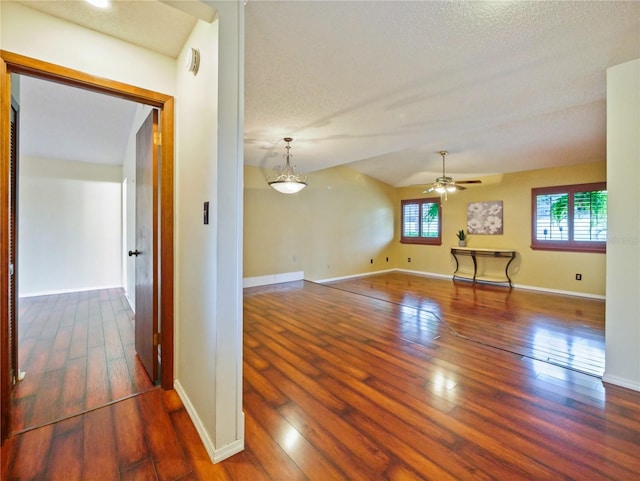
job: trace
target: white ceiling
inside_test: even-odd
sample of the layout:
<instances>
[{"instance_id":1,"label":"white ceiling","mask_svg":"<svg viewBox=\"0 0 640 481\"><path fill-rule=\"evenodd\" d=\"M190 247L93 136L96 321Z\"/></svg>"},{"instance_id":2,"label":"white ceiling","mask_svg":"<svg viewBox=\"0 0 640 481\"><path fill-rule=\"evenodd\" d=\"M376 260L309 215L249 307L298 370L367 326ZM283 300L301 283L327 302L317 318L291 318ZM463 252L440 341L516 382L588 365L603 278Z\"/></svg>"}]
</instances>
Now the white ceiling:
<instances>
[{"instance_id":1,"label":"white ceiling","mask_svg":"<svg viewBox=\"0 0 640 481\"><path fill-rule=\"evenodd\" d=\"M22 156L116 165L122 164L137 105L133 102L30 77L20 76L20 151Z\"/></svg>"},{"instance_id":2,"label":"white ceiling","mask_svg":"<svg viewBox=\"0 0 640 481\"><path fill-rule=\"evenodd\" d=\"M516 1L488 2L383 1L373 2L329 1L249 1L246 5L245 84L245 163L268 169L281 163L285 136L294 137L291 150L297 170L304 173L343 164L395 186L429 183L442 172L439 150L448 150L447 173L460 180L491 174L582 163L606 158L606 68L640 57L640 2L616 2ZM152 0L145 2L115 1L120 18L72 13L80 7L71 2L21 2L82 25L175 57L193 25L193 19L167 5ZM80 117L80 105L74 106L74 117Z\"/></svg>"}]
</instances>

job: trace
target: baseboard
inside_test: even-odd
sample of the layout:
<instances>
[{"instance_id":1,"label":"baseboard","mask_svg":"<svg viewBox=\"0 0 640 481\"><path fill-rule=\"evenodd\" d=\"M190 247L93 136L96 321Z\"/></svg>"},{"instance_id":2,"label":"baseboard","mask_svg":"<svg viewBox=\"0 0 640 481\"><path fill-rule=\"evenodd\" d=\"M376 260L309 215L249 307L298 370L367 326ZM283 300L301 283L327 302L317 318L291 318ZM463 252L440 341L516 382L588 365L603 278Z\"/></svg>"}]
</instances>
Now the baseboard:
<instances>
[{"instance_id":1,"label":"baseboard","mask_svg":"<svg viewBox=\"0 0 640 481\"><path fill-rule=\"evenodd\" d=\"M283 273L247 278L243 278L243 288L254 287L295 281L304 279L304 271L298 271L296 272Z\"/></svg>"},{"instance_id":2,"label":"baseboard","mask_svg":"<svg viewBox=\"0 0 640 481\"><path fill-rule=\"evenodd\" d=\"M640 391L640 382L623 378L617 376L609 375L605 372L601 380L605 383L611 384L636 391Z\"/></svg>"},{"instance_id":3,"label":"baseboard","mask_svg":"<svg viewBox=\"0 0 640 481\"><path fill-rule=\"evenodd\" d=\"M400 268L394 268L376 271L349 275L331 278L316 280L313 282L323 283L370 276L391 272L400 272L419 276L446 279L452 279L452 274L442 274L438 273L412 270ZM304 279L304 271L249 278L244 279L243 287L253 287L294 281ZM519 284L513 284L514 289L515 288L553 294L564 295L601 300L605 300L607 296L573 291L560 290Z\"/></svg>"},{"instance_id":4,"label":"baseboard","mask_svg":"<svg viewBox=\"0 0 640 481\"><path fill-rule=\"evenodd\" d=\"M448 275L430 272L419 271L397 268L399 269L395 269L396 272L401 272L419 276L428 277L432 277L451 280L453 275L447 274Z\"/></svg>"},{"instance_id":5,"label":"baseboard","mask_svg":"<svg viewBox=\"0 0 640 481\"><path fill-rule=\"evenodd\" d=\"M529 290L546 293L572 296L577 297L581 297L600 300L605 300L607 296L579 292L573 291L569 291L546 288L535 286L530 286L517 284L513 284L514 288Z\"/></svg>"},{"instance_id":6,"label":"baseboard","mask_svg":"<svg viewBox=\"0 0 640 481\"><path fill-rule=\"evenodd\" d=\"M128 291L125 288L124 296L125 294L125 298L131 309L134 314L135 312L135 304L131 298Z\"/></svg>"},{"instance_id":7,"label":"baseboard","mask_svg":"<svg viewBox=\"0 0 640 481\"><path fill-rule=\"evenodd\" d=\"M396 269L385 269L387 270L376 271L356 274L338 277L324 279L312 281L318 283L323 283L336 281L354 278L357 278L371 276L396 271Z\"/></svg>"},{"instance_id":8,"label":"baseboard","mask_svg":"<svg viewBox=\"0 0 640 481\"><path fill-rule=\"evenodd\" d=\"M581 297L601 300L605 300L606 297L602 295L591 294L573 291L560 290L519 284L513 284L514 289L515 288L534 291L553 294L574 296L575 297ZM434 277L446 279L452 279L452 275L445 275L436 273L415 271L404 269L394 269L399 272L409 273L415 275L430 277Z\"/></svg>"},{"instance_id":9,"label":"baseboard","mask_svg":"<svg viewBox=\"0 0 640 481\"><path fill-rule=\"evenodd\" d=\"M213 463L217 463L235 454L244 450L244 439L237 440L217 450L188 396L178 380L174 380L174 388L181 400L199 435L208 454L210 459Z\"/></svg>"},{"instance_id":10,"label":"baseboard","mask_svg":"<svg viewBox=\"0 0 640 481\"><path fill-rule=\"evenodd\" d=\"M68 289L63 289L44 291L31 292L27 293L19 292L18 298L24 298L42 296L63 294L79 292L83 292L99 290L110 289L123 288L123 285L111 285L95 287L76 288Z\"/></svg>"}]
</instances>

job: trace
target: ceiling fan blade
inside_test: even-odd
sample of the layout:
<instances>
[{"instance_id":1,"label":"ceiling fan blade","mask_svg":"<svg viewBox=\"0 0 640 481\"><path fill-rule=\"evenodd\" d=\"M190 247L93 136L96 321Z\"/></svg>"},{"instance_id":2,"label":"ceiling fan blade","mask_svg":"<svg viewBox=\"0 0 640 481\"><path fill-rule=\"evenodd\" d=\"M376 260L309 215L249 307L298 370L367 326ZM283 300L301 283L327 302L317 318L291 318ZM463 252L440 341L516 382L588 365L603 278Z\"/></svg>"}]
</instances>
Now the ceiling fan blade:
<instances>
[{"instance_id":1,"label":"ceiling fan blade","mask_svg":"<svg viewBox=\"0 0 640 481\"><path fill-rule=\"evenodd\" d=\"M465 181L456 181L457 184L479 184L483 182L480 180L467 180Z\"/></svg>"},{"instance_id":2,"label":"ceiling fan blade","mask_svg":"<svg viewBox=\"0 0 640 481\"><path fill-rule=\"evenodd\" d=\"M454 187L457 189L455 190L466 190L467 188L460 185L459 186L457 182L455 185L454 183Z\"/></svg>"},{"instance_id":3,"label":"ceiling fan blade","mask_svg":"<svg viewBox=\"0 0 640 481\"><path fill-rule=\"evenodd\" d=\"M423 191L423 193L429 193L434 192L436 188L435 186L432 186L427 189L428 190Z\"/></svg>"}]
</instances>

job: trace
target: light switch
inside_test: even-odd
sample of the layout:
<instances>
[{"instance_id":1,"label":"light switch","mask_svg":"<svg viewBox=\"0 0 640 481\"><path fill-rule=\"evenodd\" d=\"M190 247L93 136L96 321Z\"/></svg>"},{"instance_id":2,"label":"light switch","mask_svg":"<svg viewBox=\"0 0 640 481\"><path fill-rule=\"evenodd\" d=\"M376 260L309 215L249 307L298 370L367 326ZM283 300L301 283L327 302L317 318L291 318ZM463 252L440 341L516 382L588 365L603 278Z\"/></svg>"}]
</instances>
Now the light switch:
<instances>
[{"instance_id":1,"label":"light switch","mask_svg":"<svg viewBox=\"0 0 640 481\"><path fill-rule=\"evenodd\" d=\"M204 204L203 216L204 224L207 225L209 224L209 201L205 201Z\"/></svg>"}]
</instances>

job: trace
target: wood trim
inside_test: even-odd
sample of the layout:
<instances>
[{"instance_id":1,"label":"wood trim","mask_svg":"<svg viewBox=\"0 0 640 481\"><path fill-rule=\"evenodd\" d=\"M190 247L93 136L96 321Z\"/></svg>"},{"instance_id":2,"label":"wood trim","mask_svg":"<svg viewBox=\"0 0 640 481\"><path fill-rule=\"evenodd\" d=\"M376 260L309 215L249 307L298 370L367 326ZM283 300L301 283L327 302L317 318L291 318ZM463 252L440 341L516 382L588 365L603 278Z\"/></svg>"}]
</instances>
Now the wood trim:
<instances>
[{"instance_id":1,"label":"wood trim","mask_svg":"<svg viewBox=\"0 0 640 481\"><path fill-rule=\"evenodd\" d=\"M161 286L160 318L162 323L162 341L161 357L162 365L161 384L164 389L171 389L173 385L174 328L173 275L173 236L174 142L174 98L168 95L92 75L79 71L6 51L0 49L0 192L8 193L9 138L10 73L19 73L101 93L156 107L160 110L160 121L162 132L161 214L160 236ZM8 374L7 318L4 314L8 309L7 301L8 283L8 229L0 229L0 280L0 311L0 360L0 411L2 422L0 429L0 437L4 440L8 434L11 385ZM9 206L7 193L0 200L0 225L8 225Z\"/></svg>"},{"instance_id":2,"label":"wood trim","mask_svg":"<svg viewBox=\"0 0 640 481\"><path fill-rule=\"evenodd\" d=\"M7 70L11 73L23 74L101 93L110 95L162 109L170 96L138 87L92 75L79 71L2 50L0 50L0 55L7 65Z\"/></svg>"},{"instance_id":3,"label":"wood trim","mask_svg":"<svg viewBox=\"0 0 640 481\"><path fill-rule=\"evenodd\" d=\"M9 146L10 124L11 92L10 77L6 63L0 57L0 190L2 194L0 198L0 247L0 289L0 297L0 444L4 442L9 432L11 389L9 354L10 350L8 331L8 309L8 295L9 287L8 283L9 255L9 234L7 228L9 224L9 185L10 151Z\"/></svg>"},{"instance_id":4,"label":"wood trim","mask_svg":"<svg viewBox=\"0 0 640 481\"><path fill-rule=\"evenodd\" d=\"M161 214L160 221L160 273L161 271L160 294L161 350L162 355L161 384L163 389L173 389L174 358L173 354L174 342L174 247L173 242L174 216L174 100L171 96L165 101L161 114L160 126L162 138L160 175L162 180L160 191ZM170 355L165 356L165 349L170 350Z\"/></svg>"}]
</instances>

